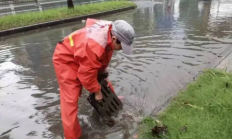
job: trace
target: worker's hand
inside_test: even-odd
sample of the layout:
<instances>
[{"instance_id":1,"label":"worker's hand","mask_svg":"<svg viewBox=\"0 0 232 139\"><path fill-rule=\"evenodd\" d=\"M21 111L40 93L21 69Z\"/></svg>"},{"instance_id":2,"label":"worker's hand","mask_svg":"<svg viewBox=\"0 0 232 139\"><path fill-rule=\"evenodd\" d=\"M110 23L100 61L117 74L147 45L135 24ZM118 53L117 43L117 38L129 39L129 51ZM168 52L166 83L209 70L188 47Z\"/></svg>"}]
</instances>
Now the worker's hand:
<instances>
[{"instance_id":1,"label":"worker's hand","mask_svg":"<svg viewBox=\"0 0 232 139\"><path fill-rule=\"evenodd\" d=\"M106 78L105 79L107 83L107 87L110 87L113 92L115 93L115 91L112 84L109 80L108 77Z\"/></svg>"},{"instance_id":2,"label":"worker's hand","mask_svg":"<svg viewBox=\"0 0 232 139\"><path fill-rule=\"evenodd\" d=\"M109 77L105 78L105 80L107 83L107 87L109 87L111 83L108 78Z\"/></svg>"},{"instance_id":3,"label":"worker's hand","mask_svg":"<svg viewBox=\"0 0 232 139\"><path fill-rule=\"evenodd\" d=\"M101 91L97 92L95 94L95 99L100 102L103 98L102 93Z\"/></svg>"}]
</instances>

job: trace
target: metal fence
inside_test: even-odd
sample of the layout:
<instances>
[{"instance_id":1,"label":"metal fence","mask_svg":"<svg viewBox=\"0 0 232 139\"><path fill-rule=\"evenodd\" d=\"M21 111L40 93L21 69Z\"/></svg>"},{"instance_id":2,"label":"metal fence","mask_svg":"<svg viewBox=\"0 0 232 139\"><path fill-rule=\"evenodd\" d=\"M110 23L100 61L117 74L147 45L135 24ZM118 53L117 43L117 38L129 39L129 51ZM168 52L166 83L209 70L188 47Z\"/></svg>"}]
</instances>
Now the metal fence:
<instances>
[{"instance_id":1,"label":"metal fence","mask_svg":"<svg viewBox=\"0 0 232 139\"><path fill-rule=\"evenodd\" d=\"M14 4L21 3L35 2L37 2L37 0L0 0L0 5Z\"/></svg>"},{"instance_id":2,"label":"metal fence","mask_svg":"<svg viewBox=\"0 0 232 139\"><path fill-rule=\"evenodd\" d=\"M38 1L36 0L0 0L0 17L2 17L8 15L14 15L20 13L30 12L37 11L43 11L49 9L63 7L67 6L67 0L45 0L47 1L39 0ZM109 0L73 0L73 2L75 5L80 4L94 3L98 2L107 1L111 1Z\"/></svg>"}]
</instances>

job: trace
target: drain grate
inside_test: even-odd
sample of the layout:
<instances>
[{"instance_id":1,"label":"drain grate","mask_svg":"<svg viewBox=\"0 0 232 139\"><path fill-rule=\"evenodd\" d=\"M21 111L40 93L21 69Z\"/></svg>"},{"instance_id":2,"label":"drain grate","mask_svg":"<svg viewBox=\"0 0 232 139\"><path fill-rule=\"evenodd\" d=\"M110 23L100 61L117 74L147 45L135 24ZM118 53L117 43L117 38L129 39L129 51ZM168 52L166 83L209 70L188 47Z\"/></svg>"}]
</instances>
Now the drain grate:
<instances>
[{"instance_id":1,"label":"drain grate","mask_svg":"<svg viewBox=\"0 0 232 139\"><path fill-rule=\"evenodd\" d=\"M103 98L101 102L96 101L95 98L95 94L93 93L91 93L87 99L89 102L94 108L104 119L108 121L112 120L111 116L112 116L118 113L118 111L122 110L123 106L121 101L120 100L112 90L108 87L107 88L107 83L103 78L100 82L101 86L101 91L103 95Z\"/></svg>"}]
</instances>

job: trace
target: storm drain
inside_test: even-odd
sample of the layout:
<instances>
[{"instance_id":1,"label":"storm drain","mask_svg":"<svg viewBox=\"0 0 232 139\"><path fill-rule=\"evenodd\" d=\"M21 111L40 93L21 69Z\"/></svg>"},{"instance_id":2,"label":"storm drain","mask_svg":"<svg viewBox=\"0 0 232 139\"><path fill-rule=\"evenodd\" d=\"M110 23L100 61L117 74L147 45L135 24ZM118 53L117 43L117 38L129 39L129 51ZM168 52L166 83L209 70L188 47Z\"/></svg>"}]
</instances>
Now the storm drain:
<instances>
[{"instance_id":1,"label":"storm drain","mask_svg":"<svg viewBox=\"0 0 232 139\"><path fill-rule=\"evenodd\" d=\"M94 108L104 119L108 121L112 120L111 116L116 115L121 109L122 111L123 106L121 101L120 100L116 95L110 88L111 87L107 87L107 83L103 78L100 82L101 86L101 91L103 95L103 98L101 102L96 101L95 98L95 94L93 93L91 93L87 99L89 102Z\"/></svg>"}]
</instances>

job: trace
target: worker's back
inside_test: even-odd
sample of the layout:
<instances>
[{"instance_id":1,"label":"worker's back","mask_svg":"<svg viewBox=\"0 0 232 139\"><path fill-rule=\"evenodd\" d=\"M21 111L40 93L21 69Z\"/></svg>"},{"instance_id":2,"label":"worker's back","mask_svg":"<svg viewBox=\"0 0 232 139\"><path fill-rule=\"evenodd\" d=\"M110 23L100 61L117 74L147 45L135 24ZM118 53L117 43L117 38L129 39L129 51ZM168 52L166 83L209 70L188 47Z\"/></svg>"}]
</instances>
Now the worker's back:
<instances>
[{"instance_id":1,"label":"worker's back","mask_svg":"<svg viewBox=\"0 0 232 139\"><path fill-rule=\"evenodd\" d=\"M113 22L109 21L105 21L92 19L87 19L86 23L86 27L76 31L70 34L64 38L56 48L53 57L53 61L56 62L60 62L66 64L77 64L77 66L83 62L82 61L91 62L91 64L94 64L93 67L98 67L99 69L100 70L106 68L108 65L113 53L112 41L110 35L111 23ZM99 60L100 63L88 61L85 60L87 59L95 59Z\"/></svg>"}]
</instances>

